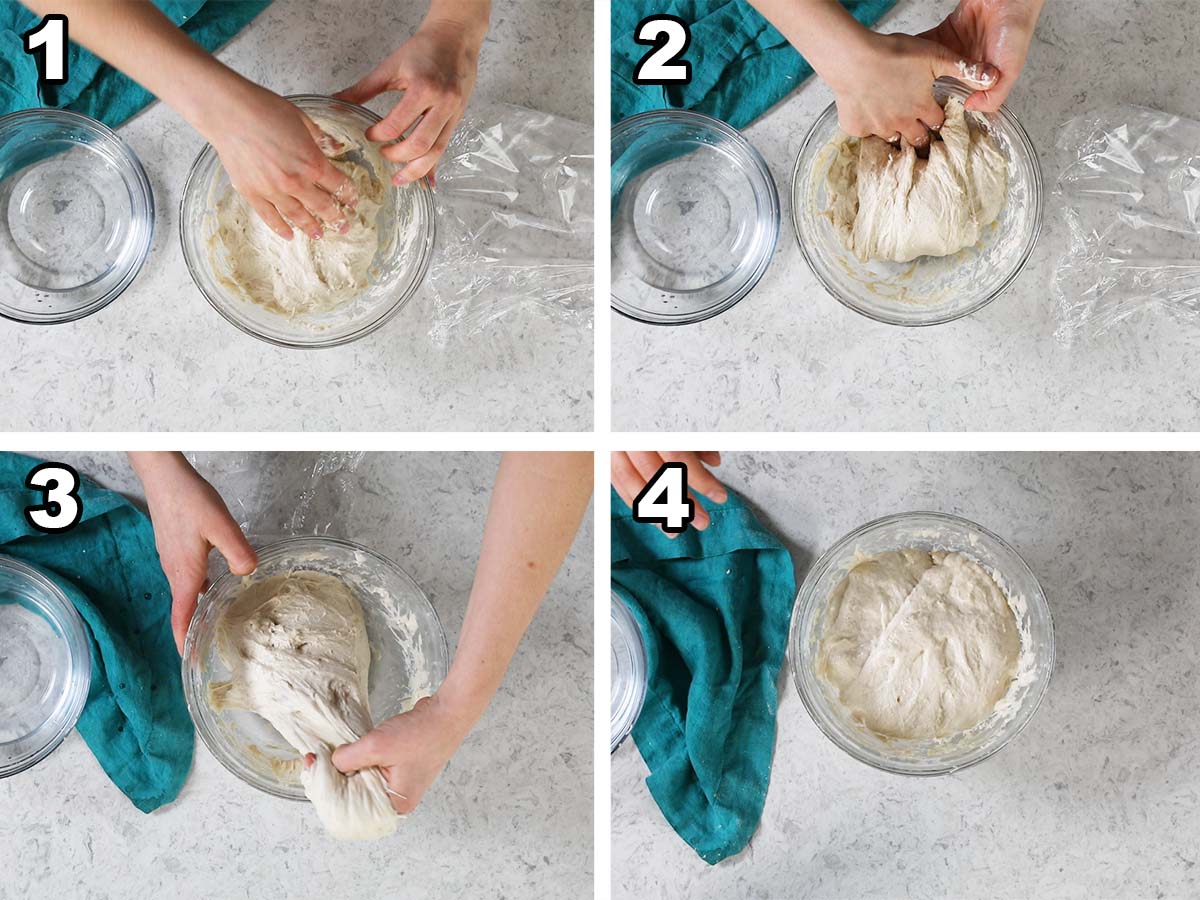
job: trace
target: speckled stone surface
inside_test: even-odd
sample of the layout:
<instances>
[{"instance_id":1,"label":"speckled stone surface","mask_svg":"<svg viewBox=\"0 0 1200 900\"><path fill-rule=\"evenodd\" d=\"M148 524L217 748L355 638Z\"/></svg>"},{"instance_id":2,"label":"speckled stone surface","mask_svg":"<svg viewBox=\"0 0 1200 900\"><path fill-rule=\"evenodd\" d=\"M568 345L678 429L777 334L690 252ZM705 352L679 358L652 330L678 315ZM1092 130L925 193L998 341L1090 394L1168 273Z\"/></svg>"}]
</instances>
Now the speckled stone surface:
<instances>
[{"instance_id":1,"label":"speckled stone surface","mask_svg":"<svg viewBox=\"0 0 1200 900\"><path fill-rule=\"evenodd\" d=\"M435 307L427 285L386 327L346 347L320 351L285 351L240 333L211 308L188 274L179 240L178 209L187 172L205 142L176 114L160 102L118 131L141 158L152 183L158 212L153 249L145 268L130 289L104 310L75 324L39 328L0 321L0 353L7 374L0 389L0 428L9 430L120 431L264 431L591 430L594 331L525 313L510 315L480 335L463 337L440 350L428 336ZM218 54L221 59L250 78L282 94L335 92L354 83L412 33L429 5L423 0L278 0ZM590 0L495 0L491 31L482 54L476 100L508 102L591 123L593 115L593 7ZM384 114L399 96L392 93L368 104Z\"/></svg>"},{"instance_id":2,"label":"speckled stone surface","mask_svg":"<svg viewBox=\"0 0 1200 900\"><path fill-rule=\"evenodd\" d=\"M634 431L981 430L1193 430L1200 415L1200 383L1190 363L1200 332L1168 321L1137 321L1115 334L1066 349L1053 335L1058 323L1050 288L1053 271L1068 242L1061 214L1048 204L1042 236L1025 271L1007 293L978 314L945 326L908 330L874 323L842 307L818 283L801 256L791 222L790 186L795 161L805 134L833 94L813 78L745 132L767 160L782 195L783 227L775 259L757 289L730 312L699 326L660 329L612 316L614 429ZM1119 4L1069 0L1048 0L1028 62L1009 104L1037 147L1048 189L1055 182L1054 145L1059 125L1078 112L1115 103L1141 104L1197 119L1200 105L1192 76L1200 32L1195 3L1158 0ZM902 1L878 28L883 31L919 32L940 21L955 3Z\"/></svg>"},{"instance_id":3,"label":"speckled stone surface","mask_svg":"<svg viewBox=\"0 0 1200 900\"><path fill-rule=\"evenodd\" d=\"M419 807L390 839L364 844L341 844L327 837L311 807L261 794L229 774L197 739L194 767L178 801L148 816L141 813L109 782L76 732L37 768L0 782L1 900L40 898L206 897L215 898L308 897L554 898L591 896L593 880L592 800L593 796L592 517L591 513L519 650L493 704ZM498 456L490 453L367 454L352 473L329 474L306 501L298 499L318 458L312 454L201 454L197 467L222 492L235 516L258 529L279 530L292 520L303 534L318 530L360 541L396 560L423 587L443 622L452 649L461 627ZM89 455L53 454L104 484L136 498L141 491L120 454Z\"/></svg>"},{"instance_id":4,"label":"speckled stone surface","mask_svg":"<svg viewBox=\"0 0 1200 900\"><path fill-rule=\"evenodd\" d=\"M793 550L799 580L818 555L851 530L879 516L910 509L933 509L962 515L996 532L1021 554L1040 581L1054 616L1058 661L1046 698L1026 730L995 757L956 775L925 779L888 775L858 763L822 736L805 712L788 670L781 679L777 745L762 824L746 852L713 868L704 864L670 831L644 785L645 766L631 743L612 757L613 896L619 898L1072 898L1195 897L1197 887L1195 834L1200 827L1200 725L1193 686L1200 661L1200 563L1195 552L1200 457L1168 454L728 454L720 474L753 504Z\"/></svg>"}]
</instances>

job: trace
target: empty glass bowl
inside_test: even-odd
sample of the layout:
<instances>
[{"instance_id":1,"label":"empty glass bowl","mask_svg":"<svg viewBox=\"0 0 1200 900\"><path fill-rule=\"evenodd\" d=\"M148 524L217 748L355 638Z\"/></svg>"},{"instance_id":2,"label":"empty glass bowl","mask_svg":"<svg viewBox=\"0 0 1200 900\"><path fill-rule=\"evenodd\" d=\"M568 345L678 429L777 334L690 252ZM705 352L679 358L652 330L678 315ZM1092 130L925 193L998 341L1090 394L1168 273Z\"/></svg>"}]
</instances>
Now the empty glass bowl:
<instances>
[{"instance_id":1,"label":"empty glass bowl","mask_svg":"<svg viewBox=\"0 0 1200 900\"><path fill-rule=\"evenodd\" d=\"M279 541L258 550L259 567L249 579L257 581L292 572L310 570L332 575L346 583L363 607L371 653L368 687L369 706L375 723L407 711L421 698L432 694L445 678L448 662L446 638L438 617L420 587L392 560L352 542L326 537L299 537ZM189 712L206 746L229 771L253 787L286 799L304 800L298 754L266 720L254 713L233 709L214 709L209 702L209 685L229 680L230 673L218 654L215 629L222 614L240 595L248 581L225 570L204 594L187 632L183 658L183 686Z\"/></svg>"},{"instance_id":2,"label":"empty glass bowl","mask_svg":"<svg viewBox=\"0 0 1200 900\"><path fill-rule=\"evenodd\" d=\"M613 590L611 598L611 715L610 752L614 752L631 732L641 712L647 689L647 663L644 642L636 621L621 597Z\"/></svg>"},{"instance_id":3,"label":"empty glass bowl","mask_svg":"<svg viewBox=\"0 0 1200 900\"><path fill-rule=\"evenodd\" d=\"M37 764L58 746L75 725L83 709L90 686L91 660L88 637L80 616L66 595L51 581L35 569L15 559L0 556L0 778L14 775Z\"/></svg>"},{"instance_id":4,"label":"empty glass bowl","mask_svg":"<svg viewBox=\"0 0 1200 900\"><path fill-rule=\"evenodd\" d=\"M737 130L718 120L694 112L679 110L657 110L636 115L613 125L611 141L612 165L611 304L617 312L646 323L668 325L698 322L726 311L747 295L766 272L778 240L781 214L777 190L765 161Z\"/></svg>"},{"instance_id":5,"label":"empty glass bowl","mask_svg":"<svg viewBox=\"0 0 1200 900\"><path fill-rule=\"evenodd\" d=\"M427 178L400 188L390 184L391 172L372 172L387 188L377 219L380 245L372 264L370 282L366 290L352 301L325 312L289 316L249 301L223 283L225 273L219 263L215 265L208 248L217 228L217 204L230 188L229 178L211 144L204 148L194 163L185 184L181 209L181 236L185 260L194 282L217 312L247 334L277 345L295 348L334 347L362 338L390 320L415 294L428 272L435 241L435 209ZM352 133L365 131L381 119L369 109L325 96L299 95L286 98L310 116L332 120ZM371 168L371 160L365 156L358 160Z\"/></svg>"},{"instance_id":6,"label":"empty glass bowl","mask_svg":"<svg viewBox=\"0 0 1200 900\"><path fill-rule=\"evenodd\" d=\"M834 156L831 145L841 135L836 108L832 103L819 117L804 140L794 169L792 192L793 222L801 251L820 282L834 298L856 312L883 323L909 326L940 325L976 312L1003 293L1025 267L1039 236L1042 216L1042 176L1036 153L1024 129L1006 107L980 118L1008 160L1008 196L997 221L987 228L980 244L946 257L921 257L909 263L863 262L845 247L825 212L827 205L826 175ZM936 82L934 93L941 103L953 95L965 99L971 92L953 80L941 79Z\"/></svg>"},{"instance_id":7,"label":"empty glass bowl","mask_svg":"<svg viewBox=\"0 0 1200 900\"><path fill-rule=\"evenodd\" d=\"M811 567L797 595L789 639L789 655L796 687L812 719L828 738L857 760L891 773L914 775L944 775L983 761L1011 742L1032 719L1049 685L1055 657L1053 626L1049 607L1038 581L1017 552L993 533L965 519L934 512L909 512L886 517L860 527L836 543ZM814 671L826 623L828 598L850 570L865 558L910 547L959 552L983 566L1006 593L1015 612L1022 645L1021 660L1013 684L992 715L968 731L938 740L884 739L851 718L830 685Z\"/></svg>"},{"instance_id":8,"label":"empty glass bowl","mask_svg":"<svg viewBox=\"0 0 1200 900\"><path fill-rule=\"evenodd\" d=\"M24 110L0 117L0 315L23 323L48 324L78 320L106 306L132 283L149 254L154 226L154 205L151 186L142 165L129 147L106 125L78 113L54 109Z\"/></svg>"}]
</instances>

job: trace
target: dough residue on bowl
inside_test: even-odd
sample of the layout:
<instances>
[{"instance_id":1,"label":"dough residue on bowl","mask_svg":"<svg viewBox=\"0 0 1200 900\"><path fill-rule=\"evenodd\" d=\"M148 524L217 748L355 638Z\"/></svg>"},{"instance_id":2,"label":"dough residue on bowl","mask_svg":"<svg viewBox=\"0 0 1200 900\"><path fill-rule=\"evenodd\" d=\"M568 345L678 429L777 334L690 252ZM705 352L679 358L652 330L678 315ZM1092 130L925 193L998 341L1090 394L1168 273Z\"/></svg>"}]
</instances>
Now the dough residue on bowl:
<instances>
[{"instance_id":1,"label":"dough residue on bowl","mask_svg":"<svg viewBox=\"0 0 1200 900\"><path fill-rule=\"evenodd\" d=\"M380 769L370 767L346 776L333 765L332 753L338 746L355 741L372 729L367 687L371 654L361 604L342 580L320 572L299 571L250 583L217 621L216 646L221 659L231 672L230 680L209 685L209 704L215 709L235 708L254 712L266 719L301 756L312 753L316 759L310 768L301 767L301 782L329 833L342 840L374 839L394 832L397 822Z\"/></svg>"},{"instance_id":2,"label":"dough residue on bowl","mask_svg":"<svg viewBox=\"0 0 1200 900\"><path fill-rule=\"evenodd\" d=\"M945 104L945 122L930 145L927 160L902 138L899 148L877 137L860 139L842 135L835 145L835 156L826 175L827 203L825 211L846 248L863 261L909 262L922 256L946 257L979 243L984 229L998 218L1005 201L1007 189L1007 161L994 138L966 111L960 98L950 97Z\"/></svg>"},{"instance_id":3,"label":"dough residue on bowl","mask_svg":"<svg viewBox=\"0 0 1200 900\"><path fill-rule=\"evenodd\" d=\"M274 233L239 193L230 187L215 203L215 227L207 239L211 267L224 286L242 299L289 317L326 313L352 302L368 288L373 264L381 242L376 219L386 197L388 164L366 137L322 116L313 120L331 139L321 147L334 166L350 178L358 197L355 209L342 208L350 227L345 235L330 227L320 239L313 240L297 228L289 241Z\"/></svg>"},{"instance_id":4,"label":"dough residue on bowl","mask_svg":"<svg viewBox=\"0 0 1200 900\"><path fill-rule=\"evenodd\" d=\"M961 553L910 548L881 554L856 564L830 595L825 628L819 645L816 673L831 685L852 718L883 738L938 739L967 731L990 717L1016 677L1022 648L1016 617L1004 592L982 566Z\"/></svg>"}]
</instances>

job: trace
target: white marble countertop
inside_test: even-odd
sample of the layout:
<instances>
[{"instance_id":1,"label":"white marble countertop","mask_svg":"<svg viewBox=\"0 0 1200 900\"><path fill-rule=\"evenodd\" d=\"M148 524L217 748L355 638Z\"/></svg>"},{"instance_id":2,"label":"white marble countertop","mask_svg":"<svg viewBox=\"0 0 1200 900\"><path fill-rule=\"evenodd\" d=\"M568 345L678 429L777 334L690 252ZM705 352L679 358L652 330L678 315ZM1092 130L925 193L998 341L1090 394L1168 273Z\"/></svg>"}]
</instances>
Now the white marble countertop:
<instances>
[{"instance_id":1,"label":"white marble countertop","mask_svg":"<svg viewBox=\"0 0 1200 900\"><path fill-rule=\"evenodd\" d=\"M133 285L103 311L74 324L38 327L0 321L0 352L6 374L0 389L0 429L23 431L459 431L588 431L593 425L593 329L558 324L530 312L510 315L477 336L461 336L442 350L428 336L435 307L427 284L393 320L370 336L341 348L313 351L283 350L245 335L217 315L190 279L180 246L178 210L186 175L205 141L171 110L159 102L118 130L143 161L153 187L158 215L151 257ZM350 86L411 34L429 5L425 0L277 0L217 55L248 77L282 94L332 92ZM593 8L590 0L495 0L491 29L482 54L476 99L521 105L591 124L593 117ZM368 104L382 115L397 100L395 93Z\"/></svg>"},{"instance_id":2,"label":"white marble countertop","mask_svg":"<svg viewBox=\"0 0 1200 900\"><path fill-rule=\"evenodd\" d=\"M76 732L36 768L0 782L0 860L4 860L0 899L133 897L226 898L536 897L590 896L593 882L593 531L591 513L525 638L493 704L417 809L390 839L358 845L328 839L311 807L261 794L226 771L197 737L194 767L178 800L149 815L142 814L110 783ZM200 454L197 468L221 491L235 516L260 530L277 531L292 522L303 534L318 528L368 545L398 562L427 593L455 647L471 583L498 455L481 453L366 454L351 474L330 475L318 483L311 501L296 513L297 491L315 462L314 454L238 454ZM140 490L121 454L39 454L68 462L101 484L135 497Z\"/></svg>"},{"instance_id":3,"label":"white marble countertop","mask_svg":"<svg viewBox=\"0 0 1200 900\"><path fill-rule=\"evenodd\" d=\"M612 315L614 429L688 431L1062 431L1191 430L1200 412L1200 388L1191 362L1200 332L1164 318L1131 321L1116 333L1067 348L1053 336L1059 321L1049 286L1059 257L1067 247L1065 224L1048 197L1043 232L1028 266L1008 292L979 313L949 325L923 329L904 329L874 323L844 308L823 290L802 258L791 223L790 184L796 157L807 130L833 97L826 85L812 78L745 133L764 155L779 187L783 209L782 232L773 263L755 291L731 311L704 324L674 328L653 327ZM1119 102L1151 106L1194 119L1200 117L1191 64L1200 35L1196 3L1189 0L1144 0L1120 4L1073 0L1048 0L1024 73L1009 102L1037 148L1048 191L1055 182L1054 145L1059 126L1075 113ZM954 6L954 0L918 3L905 0L877 26L883 31L919 32L935 24Z\"/></svg>"},{"instance_id":4,"label":"white marble countertop","mask_svg":"<svg viewBox=\"0 0 1200 900\"><path fill-rule=\"evenodd\" d=\"M818 556L852 529L884 514L927 508L961 515L994 531L1015 547L1038 577L1053 611L1057 665L1044 702L1025 731L995 757L955 775L923 779L889 775L857 762L828 741L808 718L786 667L782 676L773 772L761 826L744 853L715 867L706 866L669 828L644 785L645 765L630 741L612 757L613 895L619 898L898 898L1000 898L1193 897L1196 892L1196 835L1200 830L1200 723L1193 686L1200 657L1200 566L1195 549L1200 461L1194 454L728 454L720 473L780 533L796 560L798 581Z\"/></svg>"}]
</instances>

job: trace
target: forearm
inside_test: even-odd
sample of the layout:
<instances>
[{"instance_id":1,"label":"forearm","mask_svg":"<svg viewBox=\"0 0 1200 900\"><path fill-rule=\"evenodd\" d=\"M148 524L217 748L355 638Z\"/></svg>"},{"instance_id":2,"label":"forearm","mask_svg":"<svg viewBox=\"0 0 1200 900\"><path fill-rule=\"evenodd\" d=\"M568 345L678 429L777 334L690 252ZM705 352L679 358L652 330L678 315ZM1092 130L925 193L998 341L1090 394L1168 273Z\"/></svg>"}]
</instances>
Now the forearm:
<instances>
[{"instance_id":1,"label":"forearm","mask_svg":"<svg viewBox=\"0 0 1200 900\"><path fill-rule=\"evenodd\" d=\"M837 61L843 59L869 37L870 32L862 25L836 0L750 0L751 4L800 52L819 75L828 81L830 72L836 69Z\"/></svg>"},{"instance_id":2,"label":"forearm","mask_svg":"<svg viewBox=\"0 0 1200 900\"><path fill-rule=\"evenodd\" d=\"M169 451L129 451L126 455L133 470L148 495L154 492L158 485L175 474L184 470L191 471L191 466L181 452Z\"/></svg>"},{"instance_id":3,"label":"forearm","mask_svg":"<svg viewBox=\"0 0 1200 900\"><path fill-rule=\"evenodd\" d=\"M39 15L54 12L67 14L70 24L70 37L127 75L168 104L205 136L215 125L215 111L230 97L252 85L216 59L195 43L147 0L21 0Z\"/></svg>"},{"instance_id":4,"label":"forearm","mask_svg":"<svg viewBox=\"0 0 1200 900\"><path fill-rule=\"evenodd\" d=\"M461 29L474 44L481 45L488 28L491 8L491 0L431 0L430 7L425 19L425 23L434 23L451 26Z\"/></svg>"},{"instance_id":5,"label":"forearm","mask_svg":"<svg viewBox=\"0 0 1200 900\"><path fill-rule=\"evenodd\" d=\"M491 499L478 565L454 661L441 693L471 724L480 717L495 693L523 635L573 541L591 493L593 457L590 453L507 453L502 460Z\"/></svg>"}]
</instances>

